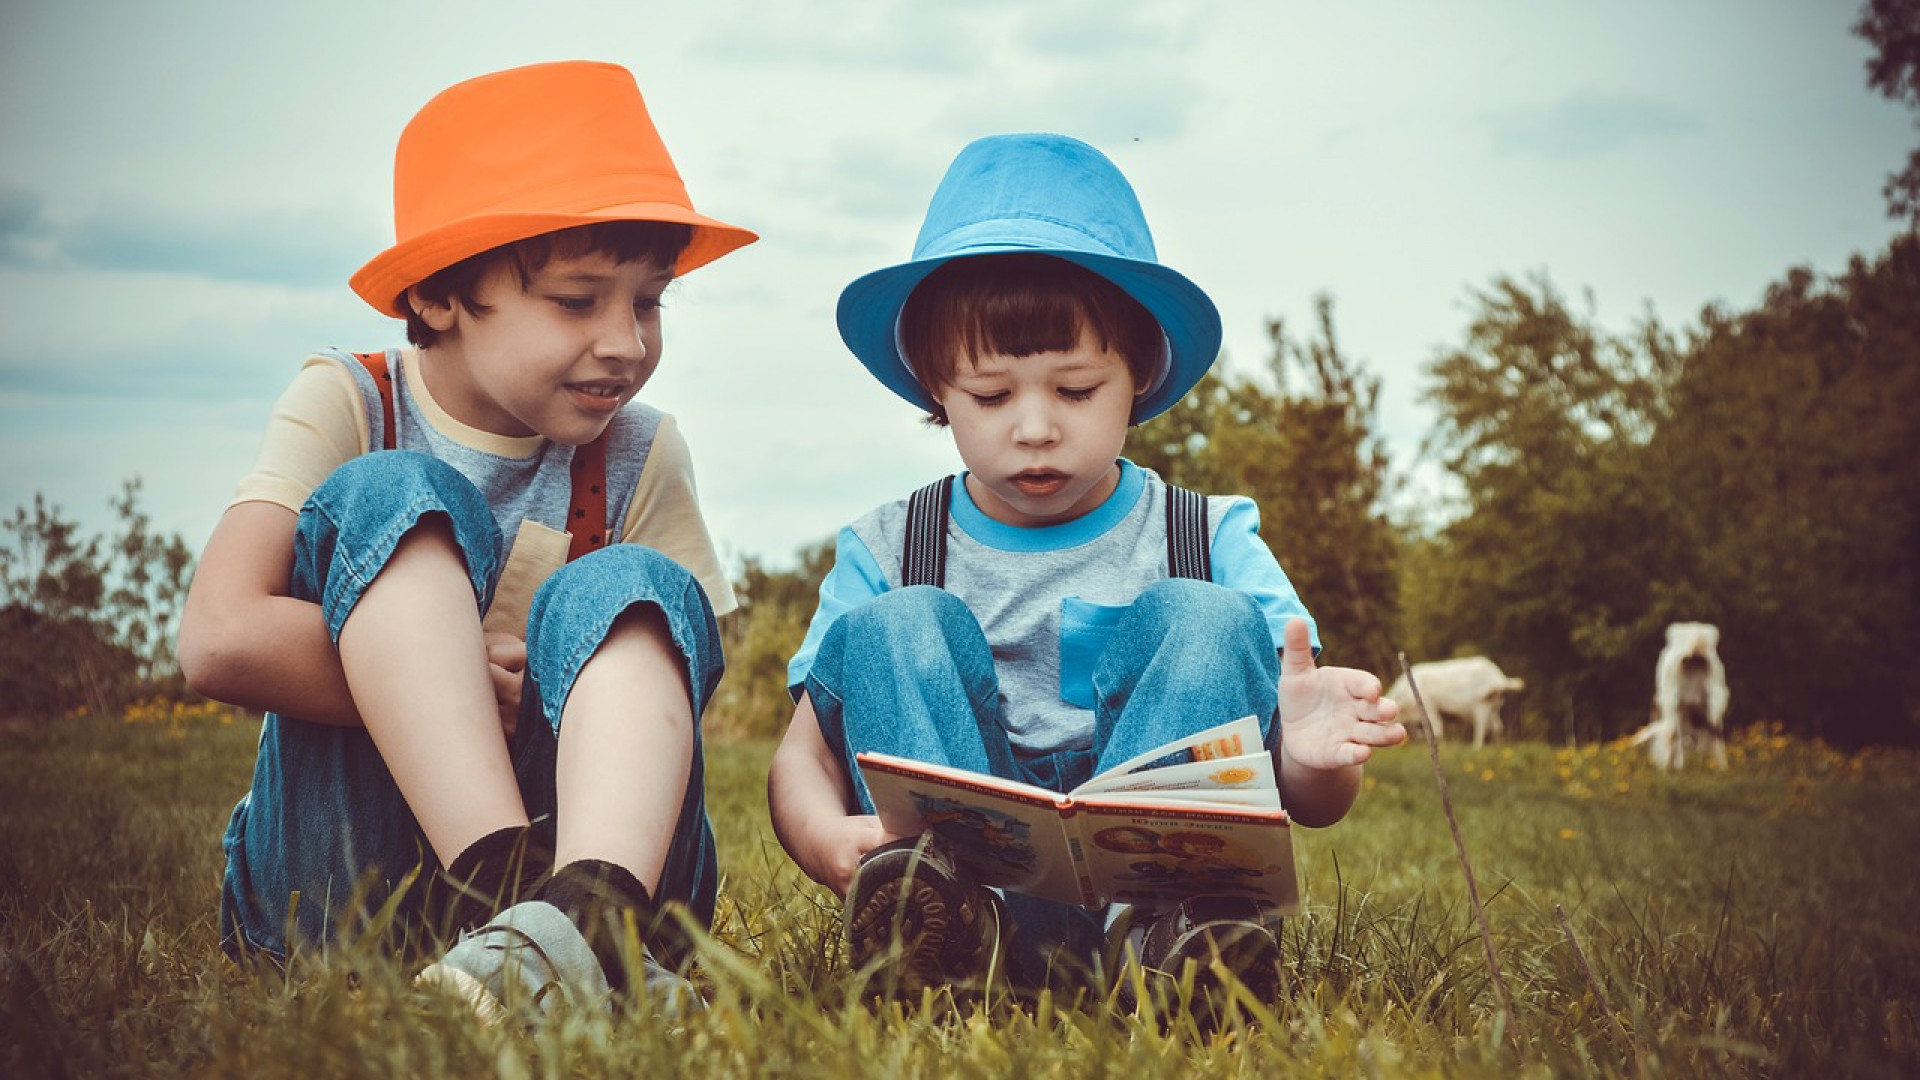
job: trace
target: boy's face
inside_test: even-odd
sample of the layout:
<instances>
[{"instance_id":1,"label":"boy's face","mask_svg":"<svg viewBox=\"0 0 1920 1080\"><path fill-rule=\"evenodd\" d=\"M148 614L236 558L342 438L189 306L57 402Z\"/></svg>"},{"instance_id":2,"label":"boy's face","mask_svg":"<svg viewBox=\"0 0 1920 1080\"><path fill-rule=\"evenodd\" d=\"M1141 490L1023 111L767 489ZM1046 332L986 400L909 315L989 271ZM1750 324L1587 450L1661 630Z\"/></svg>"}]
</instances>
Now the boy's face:
<instances>
[{"instance_id":1,"label":"boy's face","mask_svg":"<svg viewBox=\"0 0 1920 1080\"><path fill-rule=\"evenodd\" d=\"M969 471L967 490L981 510L996 521L1026 528L1069 521L1094 509L1113 492L1119 476L1116 462L1124 443L1137 388L1122 357L1102 347L1083 330L1079 344L1069 350L1018 357L990 354L957 364L952 383L935 394L944 410L959 452Z\"/></svg>"},{"instance_id":2,"label":"boy's face","mask_svg":"<svg viewBox=\"0 0 1920 1080\"><path fill-rule=\"evenodd\" d=\"M454 418L477 429L509 437L538 435L562 444L581 445L599 437L618 410L634 397L658 366L661 349L660 295L671 281L671 270L646 259L620 263L608 255L592 252L576 257L555 256L532 275L524 290L516 267L504 260L483 277L473 299L484 311L472 312L455 302L415 305L426 322L443 335L428 351L426 375L432 397Z\"/></svg>"}]
</instances>

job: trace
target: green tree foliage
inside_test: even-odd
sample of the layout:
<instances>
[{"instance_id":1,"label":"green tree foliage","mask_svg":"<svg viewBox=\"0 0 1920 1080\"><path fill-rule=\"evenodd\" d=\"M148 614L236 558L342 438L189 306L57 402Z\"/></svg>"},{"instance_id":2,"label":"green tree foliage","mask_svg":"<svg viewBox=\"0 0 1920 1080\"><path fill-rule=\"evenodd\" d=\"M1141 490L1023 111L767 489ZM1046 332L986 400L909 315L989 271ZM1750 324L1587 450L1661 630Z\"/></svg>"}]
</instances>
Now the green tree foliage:
<instances>
[{"instance_id":1,"label":"green tree foliage","mask_svg":"<svg viewBox=\"0 0 1920 1080\"><path fill-rule=\"evenodd\" d=\"M8 659L0 674L1 709L13 715L54 716L79 707L107 714L142 696L178 694L184 688L170 651L193 560L178 536L157 536L139 503L140 481L132 478L111 503L119 528L110 536L82 537L80 527L37 492L31 509L19 506L0 526L0 654Z\"/></svg>"},{"instance_id":2,"label":"green tree foliage","mask_svg":"<svg viewBox=\"0 0 1920 1080\"><path fill-rule=\"evenodd\" d=\"M1871 88L1893 101L1920 111L1920 0L1867 0L1853 29L1877 50L1867 63L1868 84ZM1920 148L1913 150L1904 169L1890 177L1884 188L1889 214L1920 227Z\"/></svg>"},{"instance_id":3,"label":"green tree foliage","mask_svg":"<svg viewBox=\"0 0 1920 1080\"><path fill-rule=\"evenodd\" d=\"M1612 339L1572 312L1549 282L1500 280L1482 294L1464 345L1435 361L1430 396L1442 415L1430 443L1464 486L1463 513L1409 552L1403 591L1410 640L1422 658L1481 651L1528 681L1523 712L1535 733L1583 739L1621 735L1643 722L1665 623L1692 619L1720 624L1737 719L1766 720L1845 744L1914 741L1920 680L1909 672L1920 629L1920 317L1920 240L1909 233L1875 263L1860 262L1831 284L1795 270L1750 314L1710 311L1681 344L1650 321L1630 338Z\"/></svg>"},{"instance_id":4,"label":"green tree foliage","mask_svg":"<svg viewBox=\"0 0 1920 1080\"><path fill-rule=\"evenodd\" d=\"M1725 617L1723 652L1757 718L1779 720L1798 732L1849 745L1875 741L1911 743L1920 735L1920 684L1912 660L1920 644L1920 238L1909 232L1873 263L1857 259L1841 278L1825 284L1799 269L1771 288L1759 309L1735 317L1710 310L1673 386L1659 434L1650 446L1649 471L1664 478L1682 528L1698 549L1689 577Z\"/></svg>"},{"instance_id":5,"label":"green tree foliage","mask_svg":"<svg viewBox=\"0 0 1920 1080\"><path fill-rule=\"evenodd\" d=\"M1659 329L1649 325L1633 343L1609 339L1569 306L1544 275L1526 282L1503 277L1475 297L1479 306L1463 346L1440 355L1431 368L1436 383L1427 395L1442 417L1427 444L1464 487L1466 510L1408 559L1420 577L1408 581L1410 660L1481 653L1528 681L1525 713L1539 733L1584 737L1600 734L1591 721L1620 713L1627 701L1615 675L1658 623L1647 564L1666 557L1658 498L1638 474L1636 453L1653 431L1659 374L1672 360Z\"/></svg>"},{"instance_id":6,"label":"green tree foliage","mask_svg":"<svg viewBox=\"0 0 1920 1080\"><path fill-rule=\"evenodd\" d=\"M819 587L834 559L834 541L830 538L800 551L798 568L790 571L771 571L755 558L747 558L735 587L740 607L722 621L721 634L728 668L707 721L714 734L760 738L782 734L793 712L793 702L787 691L787 662L800 645L817 602Z\"/></svg>"},{"instance_id":7,"label":"green tree foliage","mask_svg":"<svg viewBox=\"0 0 1920 1080\"><path fill-rule=\"evenodd\" d=\"M1383 507L1390 490L1387 456L1375 433L1380 380L1338 349L1330 297L1317 297L1315 335L1304 341L1292 339L1278 320L1268 324L1273 348L1263 378L1211 375L1167 413L1142 426L1130 439L1129 456L1175 483L1205 491L1246 495L1261 507L1263 536L1320 624L1327 661L1385 672L1392 655L1392 628L1397 616L1397 539Z\"/></svg>"}]
</instances>

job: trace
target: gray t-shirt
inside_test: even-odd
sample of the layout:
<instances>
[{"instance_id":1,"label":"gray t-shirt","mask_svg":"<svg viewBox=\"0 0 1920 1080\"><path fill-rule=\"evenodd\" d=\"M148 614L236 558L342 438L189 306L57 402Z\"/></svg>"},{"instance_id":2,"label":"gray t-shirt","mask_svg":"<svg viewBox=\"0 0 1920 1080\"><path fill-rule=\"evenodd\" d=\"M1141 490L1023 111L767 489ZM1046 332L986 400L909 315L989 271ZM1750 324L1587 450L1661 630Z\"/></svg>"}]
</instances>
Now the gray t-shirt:
<instances>
[{"instance_id":1,"label":"gray t-shirt","mask_svg":"<svg viewBox=\"0 0 1920 1080\"><path fill-rule=\"evenodd\" d=\"M947 529L946 589L964 601L979 623L992 649L1010 743L1024 755L1090 747L1094 727L1091 670L1118 618L1146 587L1167 577L1166 512L1167 486L1156 473L1123 460L1117 489L1101 506L1073 521L1040 528L1015 527L989 519L967 495L964 479L954 484ZM906 516L905 498L873 510L839 533L835 564L821 586L819 603L803 643L789 665L789 685L796 696L801 692L821 639L838 616L883 592L900 587ZM1238 496L1208 496L1212 581L1255 598L1266 618L1276 651L1290 617L1311 618L1259 533L1258 509L1252 501Z\"/></svg>"}]
</instances>

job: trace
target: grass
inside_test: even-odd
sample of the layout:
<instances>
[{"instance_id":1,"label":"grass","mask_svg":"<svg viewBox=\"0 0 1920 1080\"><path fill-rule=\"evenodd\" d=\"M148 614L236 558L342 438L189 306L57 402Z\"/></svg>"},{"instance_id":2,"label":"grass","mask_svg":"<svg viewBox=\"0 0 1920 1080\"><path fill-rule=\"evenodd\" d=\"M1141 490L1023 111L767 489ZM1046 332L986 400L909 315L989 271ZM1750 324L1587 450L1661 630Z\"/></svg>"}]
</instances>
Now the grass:
<instances>
[{"instance_id":1,"label":"grass","mask_svg":"<svg viewBox=\"0 0 1920 1080\"><path fill-rule=\"evenodd\" d=\"M1903 753L1844 755L1761 731L1743 735L1730 772L1659 775L1621 747L1445 747L1443 758L1515 1008L1511 1031L1496 998L1424 748L1388 753L1371 770L1360 806L1338 827L1296 833L1306 909L1284 931L1292 991L1272 1009L1247 1002L1242 1018L1209 1039L1181 1020L1116 1015L1091 996L963 1003L932 997L919 1008L871 1007L834 949L835 906L785 859L770 835L763 794L769 743L729 742L709 746L710 791L724 874L722 908L700 970L714 1008L679 1027L637 1013L571 1016L531 1033L481 1030L450 1004L415 990L394 961L363 945L301 959L286 979L228 963L214 942L220 831L249 774L257 725L216 711L142 709L126 721L76 718L0 728L0 1076L594 1077L1345 1076L1920 1076L1920 762Z\"/></svg>"}]
</instances>

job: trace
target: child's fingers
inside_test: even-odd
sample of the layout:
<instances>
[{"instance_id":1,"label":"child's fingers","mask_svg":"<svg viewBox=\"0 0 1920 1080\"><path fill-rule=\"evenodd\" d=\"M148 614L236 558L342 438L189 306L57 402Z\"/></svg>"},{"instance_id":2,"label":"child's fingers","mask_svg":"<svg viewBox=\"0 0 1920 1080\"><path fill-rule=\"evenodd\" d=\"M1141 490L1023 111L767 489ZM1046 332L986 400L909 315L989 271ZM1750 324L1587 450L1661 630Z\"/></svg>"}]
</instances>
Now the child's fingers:
<instances>
[{"instance_id":1,"label":"child's fingers","mask_svg":"<svg viewBox=\"0 0 1920 1080\"><path fill-rule=\"evenodd\" d=\"M522 671L506 669L497 664L489 664L489 673L505 730L510 734L515 730L524 684L524 677Z\"/></svg>"},{"instance_id":2,"label":"child's fingers","mask_svg":"<svg viewBox=\"0 0 1920 1080\"><path fill-rule=\"evenodd\" d=\"M1380 747L1397 745L1407 738L1404 726L1396 722L1386 721L1372 721L1356 724L1352 737L1353 742L1371 747Z\"/></svg>"},{"instance_id":3,"label":"child's fingers","mask_svg":"<svg viewBox=\"0 0 1920 1080\"><path fill-rule=\"evenodd\" d=\"M1305 620L1297 616L1290 619L1284 628L1281 672L1283 677L1308 674L1314 670L1314 664L1309 626Z\"/></svg>"},{"instance_id":4,"label":"child's fingers","mask_svg":"<svg viewBox=\"0 0 1920 1080\"><path fill-rule=\"evenodd\" d=\"M527 657L525 642L517 636L500 632L486 632L484 639L488 659L491 664L516 672L524 670Z\"/></svg>"},{"instance_id":5,"label":"child's fingers","mask_svg":"<svg viewBox=\"0 0 1920 1080\"><path fill-rule=\"evenodd\" d=\"M1377 704L1378 722L1385 724L1397 722L1400 710L1399 703L1393 699L1382 697Z\"/></svg>"}]
</instances>

